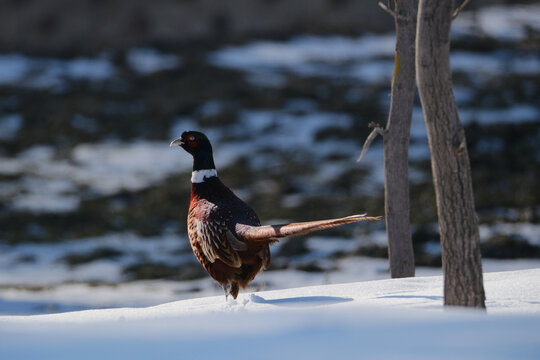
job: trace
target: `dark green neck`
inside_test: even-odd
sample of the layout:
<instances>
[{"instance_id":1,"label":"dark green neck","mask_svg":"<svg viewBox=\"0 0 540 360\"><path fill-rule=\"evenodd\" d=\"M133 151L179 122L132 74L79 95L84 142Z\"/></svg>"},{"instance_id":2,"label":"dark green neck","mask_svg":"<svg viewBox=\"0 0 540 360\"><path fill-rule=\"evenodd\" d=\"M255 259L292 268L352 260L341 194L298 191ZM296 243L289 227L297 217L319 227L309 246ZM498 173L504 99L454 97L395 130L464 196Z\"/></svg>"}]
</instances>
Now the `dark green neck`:
<instances>
[{"instance_id":1,"label":"dark green neck","mask_svg":"<svg viewBox=\"0 0 540 360\"><path fill-rule=\"evenodd\" d=\"M212 150L211 149L209 150L203 150L194 155L193 169L194 171L199 170L211 169L215 169L215 166L213 158Z\"/></svg>"}]
</instances>

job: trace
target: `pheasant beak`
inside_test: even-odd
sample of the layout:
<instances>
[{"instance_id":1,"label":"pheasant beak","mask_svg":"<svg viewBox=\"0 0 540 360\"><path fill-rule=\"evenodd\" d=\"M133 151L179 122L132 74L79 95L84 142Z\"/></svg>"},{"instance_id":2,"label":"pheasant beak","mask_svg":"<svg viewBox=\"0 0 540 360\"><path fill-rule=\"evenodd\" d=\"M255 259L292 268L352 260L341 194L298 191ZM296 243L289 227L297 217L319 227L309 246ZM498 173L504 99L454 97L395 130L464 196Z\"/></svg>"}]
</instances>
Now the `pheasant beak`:
<instances>
[{"instance_id":1,"label":"pheasant beak","mask_svg":"<svg viewBox=\"0 0 540 360\"><path fill-rule=\"evenodd\" d=\"M183 138L179 138L174 140L170 143L170 147L176 146L180 146L184 145L184 143L182 139Z\"/></svg>"}]
</instances>

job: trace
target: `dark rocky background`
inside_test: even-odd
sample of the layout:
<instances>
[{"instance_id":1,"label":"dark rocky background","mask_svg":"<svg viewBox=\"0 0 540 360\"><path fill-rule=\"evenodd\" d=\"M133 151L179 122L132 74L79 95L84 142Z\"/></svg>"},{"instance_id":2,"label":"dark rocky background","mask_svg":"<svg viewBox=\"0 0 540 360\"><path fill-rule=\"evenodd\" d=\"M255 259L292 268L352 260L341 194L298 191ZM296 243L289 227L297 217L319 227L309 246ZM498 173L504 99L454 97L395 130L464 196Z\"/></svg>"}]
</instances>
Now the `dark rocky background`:
<instances>
[{"instance_id":1,"label":"dark rocky background","mask_svg":"<svg viewBox=\"0 0 540 360\"><path fill-rule=\"evenodd\" d=\"M295 1L277 0L156 0L152 2L141 0L6 0L0 3L0 51L21 51L28 54L67 56L91 54L106 50L124 50L131 47L151 44L177 48L180 44L203 42L241 41L257 36L283 37L298 33L329 33L356 34L364 32L387 32L393 30L393 20L377 7L377 0L299 0ZM475 0L468 5L468 9L476 9L486 5L528 3L535 3L531 0Z\"/></svg>"}]
</instances>

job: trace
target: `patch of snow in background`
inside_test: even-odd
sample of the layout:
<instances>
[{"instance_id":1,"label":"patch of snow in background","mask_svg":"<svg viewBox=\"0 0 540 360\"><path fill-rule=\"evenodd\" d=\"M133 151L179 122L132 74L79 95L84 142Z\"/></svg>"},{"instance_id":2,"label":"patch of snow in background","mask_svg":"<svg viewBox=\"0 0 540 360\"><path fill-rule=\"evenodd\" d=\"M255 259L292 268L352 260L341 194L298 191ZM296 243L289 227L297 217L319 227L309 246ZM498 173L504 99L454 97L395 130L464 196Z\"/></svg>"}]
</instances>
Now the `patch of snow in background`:
<instances>
[{"instance_id":1,"label":"patch of snow in background","mask_svg":"<svg viewBox=\"0 0 540 360\"><path fill-rule=\"evenodd\" d=\"M74 195L68 195L76 191L76 187L71 181L59 178L48 179L25 176L20 180L12 183L11 189L11 193L1 195L12 198L12 207L17 210L25 210L38 213L41 212L66 212L76 210L79 206L79 197Z\"/></svg>"},{"instance_id":2,"label":"patch of snow in background","mask_svg":"<svg viewBox=\"0 0 540 360\"><path fill-rule=\"evenodd\" d=\"M189 248L188 239L175 235L167 235L143 238L130 233L120 233L99 237L43 244L28 243L11 246L0 244L0 285L51 285L69 282L93 281L104 282L118 282L123 280L122 271L124 266L138 263L143 260L158 263L162 263L171 265L196 261ZM116 250L122 253L112 259L103 259L71 266L61 261L64 256L78 254L86 255L103 248ZM33 259L30 261L20 261L21 258Z\"/></svg>"},{"instance_id":3,"label":"patch of snow in background","mask_svg":"<svg viewBox=\"0 0 540 360\"><path fill-rule=\"evenodd\" d=\"M154 73L178 68L181 64L181 60L178 56L170 54L164 54L153 48L132 48L127 54L126 60L131 69L141 75L149 75Z\"/></svg>"},{"instance_id":4,"label":"patch of snow in background","mask_svg":"<svg viewBox=\"0 0 540 360\"><path fill-rule=\"evenodd\" d=\"M25 74L29 73L30 65L30 59L24 56L16 54L8 54L6 55L0 55L0 85L12 85L22 80Z\"/></svg>"},{"instance_id":5,"label":"patch of snow in background","mask_svg":"<svg viewBox=\"0 0 540 360\"><path fill-rule=\"evenodd\" d=\"M198 115L204 118L212 117L218 115L223 111L224 107L223 103L219 100L208 100L198 107L196 111Z\"/></svg>"},{"instance_id":6,"label":"patch of snow in background","mask_svg":"<svg viewBox=\"0 0 540 360\"><path fill-rule=\"evenodd\" d=\"M78 186L88 186L91 190L104 195L116 193L121 190L139 190L159 182L174 173L191 170L191 159L170 148L168 142L157 142L137 141L132 143L122 143L80 144L67 154L68 159L55 159L53 147L36 146L22 153L16 158L0 157L0 174L11 175L25 175L26 181L13 183L9 191L0 192L2 196L15 196L15 207L43 211L69 210L78 205L77 199L68 195L75 195ZM46 195L43 194L43 188L47 189ZM53 200L49 205L46 200Z\"/></svg>"},{"instance_id":7,"label":"patch of snow in background","mask_svg":"<svg viewBox=\"0 0 540 360\"><path fill-rule=\"evenodd\" d=\"M17 54L0 55L0 85L5 86L19 86L40 89L60 88L64 86L64 79L94 81L102 81L111 77L116 73L116 69L109 59L105 57L91 58L77 58L69 60L61 60L45 58L32 58Z\"/></svg>"},{"instance_id":8,"label":"patch of snow in background","mask_svg":"<svg viewBox=\"0 0 540 360\"><path fill-rule=\"evenodd\" d=\"M57 74L57 76L65 76L75 80L95 80L97 81L104 80L111 77L115 73L115 69L110 60L103 58L77 58L72 60L56 62L52 62L52 69L50 71L52 75Z\"/></svg>"},{"instance_id":9,"label":"patch of snow in background","mask_svg":"<svg viewBox=\"0 0 540 360\"><path fill-rule=\"evenodd\" d=\"M317 36L302 36L296 37L286 42L268 41L261 41L238 47L228 47L211 55L210 60L214 65L242 70L255 70L263 68L286 68L291 70L302 71L298 67L310 62L338 63L361 59L369 59L384 56L393 56L395 45L393 35L367 35L356 39L338 36L321 37Z\"/></svg>"},{"instance_id":10,"label":"patch of snow in background","mask_svg":"<svg viewBox=\"0 0 540 360\"><path fill-rule=\"evenodd\" d=\"M510 123L514 124L528 122L540 121L540 109L526 104L516 104L509 108L495 109L483 109L479 108L459 109L460 118L465 125L474 121L482 125L493 125L503 123Z\"/></svg>"},{"instance_id":11,"label":"patch of snow in background","mask_svg":"<svg viewBox=\"0 0 540 360\"><path fill-rule=\"evenodd\" d=\"M484 224L479 226L480 236L481 240L484 241L496 235L518 235L524 239L528 242L533 245L540 245L540 224L522 223L507 223L502 222L494 224L486 225Z\"/></svg>"},{"instance_id":12,"label":"patch of snow in background","mask_svg":"<svg viewBox=\"0 0 540 360\"><path fill-rule=\"evenodd\" d=\"M390 82L392 78L394 70L394 62L390 60L379 60L375 61L370 61L366 62L358 63L352 66L350 70L350 75L351 77L362 81L369 84L386 83Z\"/></svg>"},{"instance_id":13,"label":"patch of snow in background","mask_svg":"<svg viewBox=\"0 0 540 360\"><path fill-rule=\"evenodd\" d=\"M53 146L37 145L30 148L17 155L17 158L7 157L0 157L0 173L4 175L13 175L25 173L25 167L33 168L36 163L51 161L54 155L54 150Z\"/></svg>"},{"instance_id":14,"label":"patch of snow in background","mask_svg":"<svg viewBox=\"0 0 540 360\"><path fill-rule=\"evenodd\" d=\"M304 77L323 77L359 80L368 84L387 83L392 79L394 67L394 35L386 35L366 35L355 38L336 36L299 36L287 41L259 41L240 46L226 47L211 54L209 61L215 66L235 69L246 73L248 81L255 85L279 87L287 83L283 73L290 73ZM540 60L536 53L518 53L514 51L502 50L483 54L469 51L451 52L452 71L474 74L478 81L499 76L503 74L536 75L540 73Z\"/></svg>"},{"instance_id":15,"label":"patch of snow in background","mask_svg":"<svg viewBox=\"0 0 540 360\"><path fill-rule=\"evenodd\" d=\"M301 147L310 146L312 151L321 152L329 149L326 145L320 143L316 143L315 136L318 132L327 128L339 127L340 128L348 128L352 126L353 119L350 115L346 114L323 112L317 112L306 114L291 114L283 111L263 110L245 110L240 115L240 122L238 133L244 133L261 134L266 133L269 128L273 134L272 136L262 136L256 143L256 147L265 147L269 146L284 150L294 147ZM343 143L335 144L339 147L343 146Z\"/></svg>"},{"instance_id":16,"label":"patch of snow in background","mask_svg":"<svg viewBox=\"0 0 540 360\"><path fill-rule=\"evenodd\" d=\"M467 51L456 51L451 53L450 58L451 67L453 72L462 72L474 74L473 80L477 82L487 79L504 76L508 76L509 74L526 75L534 76L540 74L540 59L537 54L520 54L514 51L500 51L488 53L478 53Z\"/></svg>"},{"instance_id":17,"label":"patch of snow in background","mask_svg":"<svg viewBox=\"0 0 540 360\"><path fill-rule=\"evenodd\" d=\"M458 105L459 108L461 105L468 104L474 96L475 95L475 91L469 87L467 87L459 85L454 85L453 90L457 105Z\"/></svg>"},{"instance_id":18,"label":"patch of snow in background","mask_svg":"<svg viewBox=\"0 0 540 360\"><path fill-rule=\"evenodd\" d=\"M496 109L490 108L480 108L464 107L458 109L461 122L465 125L475 122L481 125L486 126L501 124L513 124L540 121L540 108L525 104L516 104L507 108L500 108ZM427 150L427 134L423 116L422 108L416 105L413 109L413 114L411 128L411 147L414 148L415 144L425 144ZM415 159L417 156L413 156Z\"/></svg>"},{"instance_id":19,"label":"patch of snow in background","mask_svg":"<svg viewBox=\"0 0 540 360\"><path fill-rule=\"evenodd\" d=\"M0 116L0 140L9 140L14 138L22 127L23 123L23 119L22 115L18 114L8 114Z\"/></svg>"},{"instance_id":20,"label":"patch of snow in background","mask_svg":"<svg viewBox=\"0 0 540 360\"><path fill-rule=\"evenodd\" d=\"M328 77L347 77L358 78L367 82L382 81L376 77L387 70L388 62L368 61L387 57L393 57L395 45L394 40L394 35L370 35L354 38L350 38L339 36L299 36L285 42L269 41L260 41L237 47L227 47L211 54L209 61L216 66L235 69L248 73L248 81L255 84L277 87L283 86L286 79L279 75L280 71L288 72L305 77L319 76ZM365 62L365 69L361 66Z\"/></svg>"},{"instance_id":21,"label":"patch of snow in background","mask_svg":"<svg viewBox=\"0 0 540 360\"><path fill-rule=\"evenodd\" d=\"M191 170L192 160L185 154L179 154L178 149L170 148L168 142L157 142L138 141L131 143L122 143L80 144L67 154L62 154L62 159L55 158L56 154L52 147L44 146L36 146L25 151L16 157L0 157L0 174L24 176L23 181L3 181L0 199L8 201L14 209L36 212L62 212L75 210L79 206L80 196L79 187L84 186L97 194L106 195L115 193L122 190L139 190L160 182L171 174Z\"/></svg>"},{"instance_id":22,"label":"patch of snow in background","mask_svg":"<svg viewBox=\"0 0 540 360\"><path fill-rule=\"evenodd\" d=\"M461 12L453 23L452 32L453 36L484 36L496 39L502 41L519 41L525 39L529 31L533 31L540 32L540 4L534 4L526 5L522 4L515 4L511 6L500 5L483 7L477 10Z\"/></svg>"},{"instance_id":23,"label":"patch of snow in background","mask_svg":"<svg viewBox=\"0 0 540 360\"><path fill-rule=\"evenodd\" d=\"M87 185L104 194L111 194L121 189L134 190L139 190L162 180L170 174L191 169L191 161L187 161L186 156L179 156L177 149L170 148L167 142L136 141L132 143L117 143L83 144L76 146L71 153L75 165L68 167L76 172L70 175L77 183Z\"/></svg>"},{"instance_id":24,"label":"patch of snow in background","mask_svg":"<svg viewBox=\"0 0 540 360\"><path fill-rule=\"evenodd\" d=\"M17 194L13 200L11 205L14 210L21 211L28 211L34 213L57 213L70 212L76 210L80 204L80 198L75 195L70 195L55 193L43 193L41 188L39 191L27 194Z\"/></svg>"}]
</instances>

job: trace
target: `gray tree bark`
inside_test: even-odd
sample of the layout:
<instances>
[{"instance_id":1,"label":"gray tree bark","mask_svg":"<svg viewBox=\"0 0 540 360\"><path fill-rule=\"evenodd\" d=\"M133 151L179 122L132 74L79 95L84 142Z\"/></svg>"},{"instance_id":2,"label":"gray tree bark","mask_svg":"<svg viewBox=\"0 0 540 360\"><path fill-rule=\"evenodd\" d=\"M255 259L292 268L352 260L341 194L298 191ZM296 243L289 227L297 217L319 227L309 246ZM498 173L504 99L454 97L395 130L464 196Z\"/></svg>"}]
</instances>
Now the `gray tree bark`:
<instances>
[{"instance_id":1,"label":"gray tree bark","mask_svg":"<svg viewBox=\"0 0 540 360\"><path fill-rule=\"evenodd\" d=\"M485 295L483 285L478 226L475 212L469 160L464 130L460 122L452 86L452 80L449 60L450 42L450 30L454 5L454 0L420 0L418 16L416 47L417 52L416 65L418 85L428 136L440 229L444 278L444 305L485 307Z\"/></svg>"},{"instance_id":2,"label":"gray tree bark","mask_svg":"<svg viewBox=\"0 0 540 360\"><path fill-rule=\"evenodd\" d=\"M388 240L388 249L390 268L391 278L411 277L415 275L414 255L411 235L410 220L409 184L408 167L408 153L411 122L415 90L415 53L416 19L418 0L396 0L389 12L394 16L396 33L395 68L392 82L390 111L383 137L384 147L385 185L385 217Z\"/></svg>"}]
</instances>

